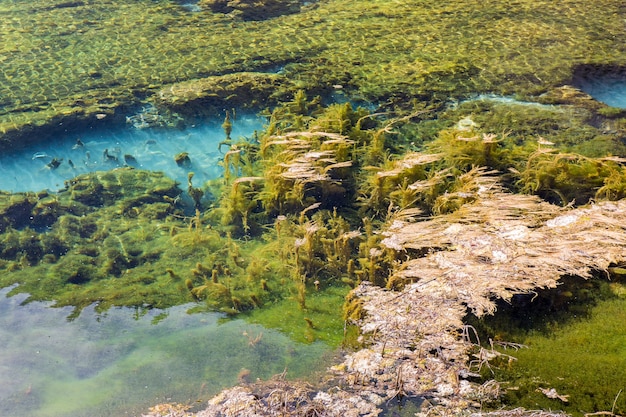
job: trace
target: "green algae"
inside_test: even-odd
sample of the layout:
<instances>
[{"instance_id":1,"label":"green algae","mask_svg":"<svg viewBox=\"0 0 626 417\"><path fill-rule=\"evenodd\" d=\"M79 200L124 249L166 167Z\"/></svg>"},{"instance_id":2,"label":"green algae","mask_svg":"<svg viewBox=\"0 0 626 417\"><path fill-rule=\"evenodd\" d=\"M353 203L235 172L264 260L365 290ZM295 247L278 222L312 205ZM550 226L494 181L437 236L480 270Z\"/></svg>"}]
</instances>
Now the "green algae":
<instances>
[{"instance_id":1,"label":"green algae","mask_svg":"<svg viewBox=\"0 0 626 417\"><path fill-rule=\"evenodd\" d=\"M4 286L21 283L13 292L28 292L33 300L55 300L59 306L74 305L77 312L95 302L102 311L113 305L165 307L195 300L209 309L234 314L293 298L303 312L310 308L308 298L327 288L354 286L364 280L394 288L396 283L388 282L387 271L396 258L376 248L381 237L374 231L398 210L418 208L433 214L451 213L470 200L473 192L480 187L479 178L486 172L500 175L512 191L535 193L561 204L585 203L590 199L622 199L626 174L619 158L597 158L563 152L540 136L551 129L564 130L566 124L593 133L592 140L606 136L589 124L586 110L496 100L464 103L440 113L436 125L431 118L438 110L421 107L395 117L377 120L377 116L347 103L322 106L319 98L309 99L301 89L292 99L273 110L266 131L250 139L230 139L228 116L224 123L227 150L222 161L225 176L205 184L193 184L193 173L188 174L187 192L194 202L195 216L186 215L178 204L182 190L162 175L127 169L83 175L67 182L67 189L57 193L4 194L0 207L0 226L4 232L0 244ZM422 147L433 153L422 162L403 169L413 149ZM487 133L504 123L511 125L511 133ZM300 318L314 329L319 318ZM207 207L201 198L207 193L215 198ZM429 138L415 138L428 131L437 137Z\"/></svg>"},{"instance_id":2,"label":"green algae","mask_svg":"<svg viewBox=\"0 0 626 417\"><path fill-rule=\"evenodd\" d=\"M350 338L354 336L345 328L345 323L343 319L337 312L341 310L349 289L347 286L336 286L312 293L307 297L306 309L301 309L295 296L250 312L245 317L252 322L260 324L267 328L276 329L287 335L293 340L304 343L310 343L314 341L322 341L332 346L348 345L353 342Z\"/></svg>"},{"instance_id":3,"label":"green algae","mask_svg":"<svg viewBox=\"0 0 626 417\"><path fill-rule=\"evenodd\" d=\"M295 100L276 110L268 130L258 143L245 141L230 142L224 160L225 176L204 186L194 186L190 172L187 190L195 203L195 216L186 215L178 204L182 192L175 183L162 175L127 168L84 175L68 181L64 190L54 194L46 193L6 194L3 202L2 285L18 284L11 293L28 292L30 300L54 300L57 306L75 306L74 318L84 308L95 303L99 312L116 305L136 306L143 309L158 308L194 301L203 308L233 314L283 302L294 302L299 310L280 327L299 340L324 340L337 345L344 326L338 312L348 288L366 278L384 284L384 269L380 254L371 250L375 244L371 222L358 216L356 211L358 168L361 157L374 162L383 145L370 143L378 131L366 128L367 112L347 104L324 107L300 93ZM310 160L313 177L292 177L288 164L296 164L307 155L313 155ZM192 198L209 191L216 197L210 206L204 208L200 198ZM281 143L280 135L292 135L302 151L290 149L291 141ZM268 309L268 315L259 320L273 327L278 325ZM365 231L364 236L358 229L362 224ZM323 134L309 133L323 129Z\"/></svg>"},{"instance_id":4,"label":"green algae","mask_svg":"<svg viewBox=\"0 0 626 417\"><path fill-rule=\"evenodd\" d=\"M561 192L559 203L567 203L569 197L608 199L622 198L624 170L620 158L598 158L562 152L536 139L534 124L540 133L551 120L566 123L558 108L512 103L467 103L441 113L439 122L430 118L437 111L422 107L383 118L346 103L323 106L319 98L309 99L303 91L273 111L266 130L251 139L225 140L224 176L205 184L193 184L193 173L189 173L187 191L194 202L195 215L191 215L178 204L184 191L163 175L127 168L84 175L68 181L66 189L56 193L3 194L0 205L2 286L19 283L10 293L29 292L29 300L54 300L56 306L74 306L73 320L90 304L99 312L118 305L135 306L140 314L151 309L196 302L191 311L218 311L229 315L244 314L249 321L280 330L294 340L310 343L318 340L333 346L353 346L350 322L361 314L358 303L344 299L349 288L365 280L396 290L403 284L389 279L389 272L398 258L392 251L379 250L380 234L376 231L400 210L420 209L429 214L451 213L472 199L484 175L499 175L511 190L533 193ZM513 127L511 135L488 133L500 123L500 117L507 117ZM250 347L260 343L259 333L246 334ZM436 137L418 144L414 137L426 132ZM192 196L206 193L215 197L210 203ZM568 294L552 299L550 306L569 300ZM431 152L427 155L414 152L419 146ZM586 118L570 122L584 128ZM224 132L229 137L227 118ZM339 313L346 303L344 317Z\"/></svg>"},{"instance_id":5,"label":"green algae","mask_svg":"<svg viewBox=\"0 0 626 417\"><path fill-rule=\"evenodd\" d=\"M590 14L584 1L552 2L521 1L513 8L503 1L473 2L455 5L409 0L398 2L362 1L320 1L301 8L298 12L260 21L247 21L239 16L206 10L192 14L170 1L142 1L121 3L112 1L62 3L56 2L13 2L0 4L2 38L0 88L1 105L0 126L4 142L34 141L29 132L43 133L39 126L67 125L77 121L97 123L102 114L123 122L122 110L152 96L158 100L156 92L175 85L223 77L225 87L232 83L231 94L218 92L214 103L227 108L249 96L259 103L271 98L284 98L300 88L316 94L337 92L353 98L400 103L415 98L444 101L478 92L512 93L524 96L535 95L568 82L580 64L624 65L624 38L619 1L605 0ZM281 74L263 88L261 83L240 83L236 74L260 80L269 69L282 67ZM252 7L239 1L237 8ZM181 101L189 101L185 96L181 88Z\"/></svg>"},{"instance_id":6,"label":"green algae","mask_svg":"<svg viewBox=\"0 0 626 417\"><path fill-rule=\"evenodd\" d=\"M19 283L10 294L29 292L29 300L54 300L56 306L74 306L73 319L87 306L95 304L98 312L115 305L134 306L142 309L161 308L193 301L199 303L195 311L206 309L233 315L264 306L287 305L292 301L299 311L280 325L281 329L308 343L320 339L337 346L341 341L343 323L334 312L339 311L348 287L341 280L347 262L358 245L351 240L358 236L345 236L352 226L337 214L325 209L311 214L300 204L278 214L270 209L266 214L258 200L262 186L254 188L240 175L257 173L262 161L257 157L254 143L232 142L224 160L226 174L207 189L192 184L193 173L189 174L187 191L195 202L195 216L186 215L178 204L182 192L175 182L159 174L127 168L79 176L67 182L66 189L54 194L45 193L6 194L4 199L2 256L3 286ZM207 209L196 195L211 189L219 198ZM280 308L269 308L267 314L255 318L273 328L279 324L270 316Z\"/></svg>"},{"instance_id":7,"label":"green algae","mask_svg":"<svg viewBox=\"0 0 626 417\"><path fill-rule=\"evenodd\" d=\"M6 225L1 243L3 287L18 283L11 293L28 292L31 300L55 300L57 306L75 305L77 314L86 306L96 303L100 311L114 305L123 305L161 308L197 300L207 300L207 307L233 312L256 307L277 297L283 287L280 276L287 274L284 267L253 254L259 247L259 243L236 242L203 225L200 218L186 218L175 202L181 191L174 182L159 174L129 169L87 174L70 181L67 189L53 195L47 193L6 195L3 216ZM223 298L207 297L200 287L209 283L222 289ZM53 200L54 212L40 211L42 205L49 206ZM274 295L266 289L273 288Z\"/></svg>"},{"instance_id":8,"label":"green algae","mask_svg":"<svg viewBox=\"0 0 626 417\"><path fill-rule=\"evenodd\" d=\"M159 174L123 169L114 172L86 174L70 181L67 189L58 193L22 194L18 196L32 203L27 207L21 206L23 215L29 221L11 224L5 235L2 254L3 287L18 282L22 285L14 291L29 292L33 300L56 299L59 305L73 305L81 308L95 302L102 302L107 306L123 292L121 282L114 282L127 270L141 265L148 266L155 258L155 243L163 233L159 231L159 223L175 211L172 205L166 202L167 198L174 199L180 192L174 182ZM155 281L156 286L163 285L164 281L144 273L123 278L124 282L138 292L132 296L130 291L125 298L133 300L135 305L142 305L146 300L140 301L140 288ZM15 219L10 210L15 207L8 198L9 204L4 214L5 218ZM93 289L96 282L100 289L107 288L108 296L104 296ZM178 303L186 298L178 296ZM149 208L140 213L142 207Z\"/></svg>"},{"instance_id":9,"label":"green algae","mask_svg":"<svg viewBox=\"0 0 626 417\"><path fill-rule=\"evenodd\" d=\"M496 345L501 341L519 343L526 346L515 350L509 349L502 351L514 357L513 361L497 362L482 374L487 378L501 381L502 396L497 406L520 406L529 409L562 410L576 416L597 412L611 412L621 416L626 408L626 400L620 395L626 386L626 380L620 370L626 365L624 331L626 301L623 295L623 284L574 280L557 289L540 294L538 300L526 300L527 305L501 309L494 318L488 318L476 326L487 332L482 336L494 338ZM554 388L558 394L567 396L567 401L547 397L539 390Z\"/></svg>"},{"instance_id":10,"label":"green algae","mask_svg":"<svg viewBox=\"0 0 626 417\"><path fill-rule=\"evenodd\" d=\"M453 187L451 179L478 166L486 167L499 174L504 184L512 191L539 195L548 201L563 205L571 203L584 204L593 199L618 199L623 197L622 185L624 172L621 159L626 153L620 129L610 132L601 127L610 120L598 114L596 109L571 105L547 106L534 102L524 102L502 97L485 97L480 99L465 101L454 107L438 112L438 120L427 120L406 126L399 132L408 140L412 139L410 149L421 149L443 155L440 161L433 166L441 172L446 172L446 179L440 181L440 187ZM424 180L430 175L422 173L419 177L407 178L409 183L418 179Z\"/></svg>"},{"instance_id":11,"label":"green algae","mask_svg":"<svg viewBox=\"0 0 626 417\"><path fill-rule=\"evenodd\" d=\"M515 9L500 1L452 3L406 1L391 3L380 1L324 1L302 8L298 13L255 22L220 10L186 13L171 2L78 2L72 7L59 7L59 2L0 4L0 13L12 16L0 23L1 96L0 131L5 148L38 137L42 126L124 121L128 107L141 102L153 102L162 114L206 115L215 109L271 105L293 98L275 109L265 133L249 142L234 142L227 136L224 177L208 185L189 183L187 189L197 208L195 216L185 214L176 203L181 192L173 183L144 185L151 174L98 173L73 180L67 192L1 196L0 284L21 283L12 292L30 292L30 300L42 299L76 307L74 315L95 302L99 311L114 305L132 305L144 310L195 301L200 308L235 314L249 310L250 320L279 329L302 341L323 340L334 345L344 342L338 312L347 289L365 279L395 289L397 283L387 281L388 268L397 259L376 249L380 237L374 231L400 209L420 208L427 214L450 213L468 201L467 195L477 188L475 166L489 168L511 191L534 193L561 205L625 196L623 162L605 156L625 156L622 113L579 98L575 103L554 88L568 82L581 63L624 64L624 34L619 1L605 1L591 14L585 2L517 1ZM442 159L392 176L378 176L400 164L407 151L441 152ZM343 103L325 107L309 93L385 104L388 113L379 116ZM472 99L447 108L441 103L485 92L508 94L549 104ZM309 176L297 178L291 170L305 158ZM609 405L588 401L580 409L609 410ZM432 180L430 187L417 193L410 185ZM209 207L200 202L203 193L217 196ZM474 122L469 130L458 129L463 119ZM306 151L327 153L313 158Z\"/></svg>"}]
</instances>

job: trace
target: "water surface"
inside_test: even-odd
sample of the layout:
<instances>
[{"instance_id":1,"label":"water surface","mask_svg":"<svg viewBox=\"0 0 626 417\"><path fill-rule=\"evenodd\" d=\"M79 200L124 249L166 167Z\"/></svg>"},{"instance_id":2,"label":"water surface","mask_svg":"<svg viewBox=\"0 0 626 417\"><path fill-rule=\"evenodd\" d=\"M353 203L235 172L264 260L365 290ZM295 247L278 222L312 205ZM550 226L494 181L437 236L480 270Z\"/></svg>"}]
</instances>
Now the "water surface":
<instances>
[{"instance_id":1,"label":"water surface","mask_svg":"<svg viewBox=\"0 0 626 417\"><path fill-rule=\"evenodd\" d=\"M599 101L616 108L626 108L626 75L623 70L618 72L603 72L593 71L576 77L574 84L583 91Z\"/></svg>"},{"instance_id":2,"label":"water surface","mask_svg":"<svg viewBox=\"0 0 626 417\"><path fill-rule=\"evenodd\" d=\"M66 319L73 308L52 308L49 303L34 302L20 306L27 295L21 294L6 299L8 289L0 290L0 414L4 417L109 417L140 414L156 403L177 402L201 406L222 388L236 384L241 379L268 378L287 369L289 377L309 375L327 361L319 359L332 350L323 343L302 344L294 342L279 332L239 320L223 321L223 316L217 313L186 314L191 305L180 306L163 311L114 308L100 314L88 307L73 322Z\"/></svg>"},{"instance_id":3,"label":"water surface","mask_svg":"<svg viewBox=\"0 0 626 417\"><path fill-rule=\"evenodd\" d=\"M180 182L185 189L187 185L187 173L194 172L194 185L198 186L207 180L219 177L224 170L219 164L229 146L219 143L225 140L225 133L221 126L223 120L223 116L181 129L134 128L132 124L121 127L104 127L89 129L82 132L61 135L44 143L33 145L20 151L3 153L0 157L0 190L14 192L47 190L56 191L64 187L64 181L84 173L112 169L126 165L148 170L165 172L167 176ZM235 140L241 137L253 138L255 130L261 130L264 120L254 115L242 115L233 121L231 137ZM184 152L188 153L190 163L178 165L174 156Z\"/></svg>"}]
</instances>

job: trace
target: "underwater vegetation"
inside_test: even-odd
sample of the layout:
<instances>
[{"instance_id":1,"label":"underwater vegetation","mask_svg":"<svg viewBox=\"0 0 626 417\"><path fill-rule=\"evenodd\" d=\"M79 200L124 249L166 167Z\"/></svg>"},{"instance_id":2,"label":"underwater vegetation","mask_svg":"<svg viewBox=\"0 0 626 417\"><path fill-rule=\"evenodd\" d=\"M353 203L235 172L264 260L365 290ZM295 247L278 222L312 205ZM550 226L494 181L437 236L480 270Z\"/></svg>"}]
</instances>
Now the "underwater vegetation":
<instances>
[{"instance_id":1,"label":"underwater vegetation","mask_svg":"<svg viewBox=\"0 0 626 417\"><path fill-rule=\"evenodd\" d=\"M474 318L469 320L478 331L482 340L490 340L493 347L506 355L503 360L495 360L481 371L484 379L502 381L500 389L502 394L494 404L484 404L490 409L513 404L530 409L559 409L576 416L582 416L588 413L605 413L624 414L626 403L621 395L626 385L626 380L621 373L612 371L624 367L624 291L623 282L592 281L570 278L557 288L539 292L535 298L520 295L509 305L501 304L496 315L478 321Z\"/></svg>"},{"instance_id":2,"label":"underwater vegetation","mask_svg":"<svg viewBox=\"0 0 626 417\"><path fill-rule=\"evenodd\" d=\"M99 312L113 305L126 305L146 308L171 306L195 300L206 301L208 308L235 313L271 302L283 288L280 276L289 276L286 268L277 262L271 262L263 258L263 252L253 255L258 248L258 242L238 243L203 224L199 213L194 217L187 217L177 203L182 192L174 181L160 174L125 168L112 171L82 175L68 182L65 190L51 195L47 193L3 194L1 260L3 286L20 283L12 292L29 292L29 300L54 300L58 306L72 305L76 307L74 314L79 314L82 308L95 303Z\"/></svg>"},{"instance_id":3,"label":"underwater vegetation","mask_svg":"<svg viewBox=\"0 0 626 417\"><path fill-rule=\"evenodd\" d=\"M325 290L334 296L324 298L324 305L339 310L347 289L372 269L371 258L361 267L351 259L362 243L361 234L337 211L349 206L340 183L354 189L352 171L340 170L351 166L352 142L338 132L348 133L366 112L352 110L350 104L322 107L316 99L309 103L303 93L295 97L311 110L290 113L296 101L288 103L272 117L285 113L262 138L232 140L230 136L232 126L228 112L223 127L226 138L222 143L224 175L206 185L194 183L194 172L189 172L186 191L162 174L127 168L81 175L67 182L65 188L58 192L3 194L0 251L3 286L19 283L11 293L28 292L29 300L54 300L57 306L75 306L75 316L85 307L95 303L99 312L115 304L157 309L195 300L203 308L234 314L291 299L306 313L300 320L307 333L297 337L304 340L333 339L335 334L324 325L331 313L317 301ZM195 216L181 203L184 192L193 201ZM280 144L280 133L292 137L297 149L286 143ZM326 131L321 135L315 134L309 124L314 122ZM208 206L202 198L207 192L217 197ZM183 167L189 155L181 154L176 156ZM304 175L294 175L293 166L302 167ZM297 119L307 119L298 126L292 122ZM341 329L343 323L335 323L332 328ZM320 308L326 312L321 317L316 311Z\"/></svg>"},{"instance_id":4,"label":"underwater vegetation","mask_svg":"<svg viewBox=\"0 0 626 417\"><path fill-rule=\"evenodd\" d=\"M189 171L185 188L161 174L127 168L82 175L66 183L66 188L59 192L3 194L0 215L0 255L3 286L20 283L12 292L28 292L33 300L55 300L58 305L73 305L80 309L95 302L101 310L113 305L164 307L190 301L201 302L206 308L235 314L291 298L306 312L309 296L330 288L351 288L363 281L393 288L400 284L388 273L398 260L396 253L380 249L381 229L400 213L424 216L450 214L477 200L477 193L492 186L496 177L511 192L534 194L560 205L585 204L590 200L616 200L624 197L626 180L623 155L584 156L573 151L586 142L571 142L571 135L557 133L567 124L591 141L601 137L614 144L612 150L620 151L622 130L609 134L589 123L589 109L492 100L469 101L444 110L418 104L412 110L377 113L346 103L323 105L319 97L310 98L301 90L269 113L266 129L250 138L231 138L233 115L228 111L222 125L225 137L221 144L223 176L203 184L194 182L194 173ZM174 158L183 169L194 156L183 152ZM194 203L191 211L182 204L184 195ZM492 132L505 124L507 131Z\"/></svg>"},{"instance_id":5,"label":"underwater vegetation","mask_svg":"<svg viewBox=\"0 0 626 417\"><path fill-rule=\"evenodd\" d=\"M288 0L199 2L202 11L190 12L178 3L167 0L72 2L38 0L31 2L5 2L1 3L0 44L0 131L3 148L48 139L54 130L124 121L128 108L149 102L158 103L163 91L178 108L182 102L194 101L194 91L199 91L206 108L273 105L302 89L312 96L333 94L365 102L403 105L415 99L440 103L478 93L516 94L521 97L537 96L569 82L582 64L623 66L625 38L620 0L601 0L593 13L588 13L588 3L580 0L561 2L526 0L518 2L513 10L508 3L496 0L443 4L437 1L404 0L395 2L360 0L350 1L328 0L305 3ZM206 86L218 86L213 94Z\"/></svg>"},{"instance_id":6,"label":"underwater vegetation","mask_svg":"<svg viewBox=\"0 0 626 417\"><path fill-rule=\"evenodd\" d=\"M626 117L623 111L597 102L569 85L594 66L626 66L622 1L601 0L590 14L588 1L517 1L515 6L496 0L447 3L436 1L325 0L307 4L293 1L201 1L195 13L167 0L68 2L57 1L2 2L0 29L0 147L7 149L49 139L56 129L70 130L107 123L120 124L139 106L148 110L129 117L133 125L171 128L229 108L267 108L268 126L252 138L232 138L232 112L223 120L225 139L220 144L222 177L204 184L190 171L186 183L178 184L162 175L127 168L78 176L63 191L0 195L0 284L30 294L28 300L54 300L58 306L75 306L73 317L95 302L98 312L116 304L148 309L192 302L201 308L233 315L244 313L279 328L283 305L300 324L293 337L308 341L325 338L339 344L336 330L362 316L361 301L348 297L342 319L332 315L346 291L364 282L397 291L421 277L396 270L409 256L428 262L444 245L432 238L403 247L381 233L429 219L434 224L485 207L504 216L525 213L523 207L479 205L485 191L516 195L503 203L535 206L537 199L516 194L532 194L561 207L581 206L593 201L622 199L625 193ZM195 156L176 154L175 164L186 170ZM192 210L181 203L184 197L193 202ZM493 252L477 261L494 260ZM260 307L271 314L258 318Z\"/></svg>"},{"instance_id":7,"label":"underwater vegetation","mask_svg":"<svg viewBox=\"0 0 626 417\"><path fill-rule=\"evenodd\" d=\"M264 0L260 1L256 0L202 0L197 4L201 8L207 8L214 12L222 13L226 13L235 17L239 17L244 20L264 20L286 14L297 13L300 9L302 1L296 0Z\"/></svg>"},{"instance_id":8,"label":"underwater vegetation","mask_svg":"<svg viewBox=\"0 0 626 417\"><path fill-rule=\"evenodd\" d=\"M348 296L342 318L339 311L349 290L364 282L396 291L427 275L415 265L430 263L448 243L445 239L454 218L480 235L481 229L518 216L529 229L564 206L583 206L590 200L617 200L623 198L624 154L588 156L573 151L580 143L549 141L542 136L551 130L540 123L570 124L593 140L602 137L618 151L623 132L620 119L565 105L546 107L511 102L463 103L447 108L415 103L411 109L373 113L348 102L325 105L320 97L310 97L301 89L292 98L269 111L266 129L249 138L232 138L232 114L228 111L222 125L225 139L219 144L223 176L205 183L195 183L193 171L187 174L187 184L179 184L161 174L128 168L82 175L70 180L59 193L3 193L0 200L0 282L5 286L17 284L10 293L28 292L31 300L54 300L57 306L75 306L71 319L93 303L97 312L119 304L145 309L196 302L196 310L214 310L230 315L245 313L251 320L283 330L295 339L308 342L321 340L350 347L354 342L347 325L363 317L362 301ZM502 269L494 268L492 294L504 297L511 295ZM574 240L585 234L553 229L548 225L537 232L544 243L561 233ZM501 262L517 246L510 243L505 250L472 258L477 262ZM556 256L537 270L552 276L562 269ZM492 303L467 301L464 307L492 313ZM614 133L597 127L597 121L613 124ZM607 244L617 239L617 232L604 233ZM179 154L181 168L194 155ZM535 258L516 257L527 268ZM591 215L582 209L576 220L584 221ZM504 132L499 116L511 120ZM596 247L585 249L589 254L607 250ZM181 204L185 193L193 207ZM586 259L583 253L576 253L571 260ZM440 273L432 264L427 273ZM476 249L478 240L465 244ZM548 278L537 286L556 281Z\"/></svg>"}]
</instances>

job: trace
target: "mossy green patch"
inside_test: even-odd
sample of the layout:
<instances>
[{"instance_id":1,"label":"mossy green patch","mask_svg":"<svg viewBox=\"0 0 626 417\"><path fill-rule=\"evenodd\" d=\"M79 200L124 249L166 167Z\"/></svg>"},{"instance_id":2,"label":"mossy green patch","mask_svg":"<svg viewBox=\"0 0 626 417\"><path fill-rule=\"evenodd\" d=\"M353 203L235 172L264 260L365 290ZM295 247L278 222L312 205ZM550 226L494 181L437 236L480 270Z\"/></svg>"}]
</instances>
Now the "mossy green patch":
<instances>
[{"instance_id":1,"label":"mossy green patch","mask_svg":"<svg viewBox=\"0 0 626 417\"><path fill-rule=\"evenodd\" d=\"M463 102L456 107L439 112L438 121L427 120L400 130L406 142L415 137L412 147L442 154L442 162L436 167L467 172L474 166L485 166L500 174L503 182L512 191L537 194L549 201L563 205L571 203L584 204L594 198L618 199L624 196L622 186L624 173L621 159L626 152L620 131L609 132L596 126L598 114L590 109L567 105L547 106L532 102L523 102L501 97L487 97Z\"/></svg>"},{"instance_id":2,"label":"mossy green patch","mask_svg":"<svg viewBox=\"0 0 626 417\"><path fill-rule=\"evenodd\" d=\"M30 294L29 300L54 300L58 306L75 305L77 315L82 308L95 303L99 311L115 305L162 308L196 300L211 309L234 313L257 307L280 298L295 287L284 264L270 256L263 241L237 241L205 224L200 212L194 217L186 217L176 203L181 191L174 182L161 174L129 169L121 169L109 172L99 172L80 176L68 182L67 189L54 193L3 195L2 223L5 229L0 242L0 250L3 287L18 283L11 293L26 292Z\"/></svg>"},{"instance_id":3,"label":"mossy green patch","mask_svg":"<svg viewBox=\"0 0 626 417\"><path fill-rule=\"evenodd\" d=\"M213 103L225 108L246 101L250 104L286 97L300 88L315 93L337 93L362 100L400 102L416 99L442 101L478 92L494 92L524 96L535 95L570 81L576 68L585 63L626 65L621 1L603 0L590 13L584 0L558 2L523 0L512 9L509 3L497 0L444 4L434 1L320 1L265 20L249 20L245 16L255 16L255 5L239 2L240 16L209 8L193 14L178 4L167 0L123 2L109 1L54 3L48 1L14 2L0 4L0 11L6 18L0 23L2 72L0 76L0 132L5 145L34 140L33 132L45 133L40 127L76 123L101 123L102 115L124 121L123 111L135 104L182 82L179 89L182 102L189 98L183 87L207 77L221 87ZM282 68L282 73L263 88L262 73ZM242 83L237 73L258 82ZM224 77L223 83L211 77ZM294 2L269 2L282 5Z\"/></svg>"},{"instance_id":4,"label":"mossy green patch","mask_svg":"<svg viewBox=\"0 0 626 417\"><path fill-rule=\"evenodd\" d=\"M620 394L626 387L626 377L619 371L626 366L626 327L626 299L623 295L623 284L593 283L576 280L559 289L549 291L533 301L527 300L530 304L512 309L504 308L503 315L486 319L488 334L498 342L503 341L520 343L526 346L517 350L504 350L506 354L514 356L517 360L501 363L496 363L488 369L483 369L484 377L502 382L502 396L500 405L538 409L563 410L575 416L582 416L586 413L611 412L621 416L626 410L626 400ZM541 390L552 389L567 399L549 398Z\"/></svg>"},{"instance_id":5,"label":"mossy green patch","mask_svg":"<svg viewBox=\"0 0 626 417\"><path fill-rule=\"evenodd\" d=\"M257 323L269 328L277 329L288 335L294 340L306 343L317 341L322 341L332 346L338 346L349 342L346 338L346 325L339 312L344 304L349 288L345 286L335 286L321 291L314 292L308 296L305 308L300 308L296 294L291 297L266 306L262 309L252 311L246 315L251 322Z\"/></svg>"}]
</instances>

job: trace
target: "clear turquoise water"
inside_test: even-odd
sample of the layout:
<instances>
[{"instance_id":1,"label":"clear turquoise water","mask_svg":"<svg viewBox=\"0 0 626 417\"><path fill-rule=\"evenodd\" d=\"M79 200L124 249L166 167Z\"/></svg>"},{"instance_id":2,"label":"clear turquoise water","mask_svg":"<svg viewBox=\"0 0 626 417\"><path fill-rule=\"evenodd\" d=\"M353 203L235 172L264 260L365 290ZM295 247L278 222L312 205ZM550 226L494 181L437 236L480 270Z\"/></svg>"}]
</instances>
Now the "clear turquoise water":
<instances>
[{"instance_id":1,"label":"clear turquoise water","mask_svg":"<svg viewBox=\"0 0 626 417\"><path fill-rule=\"evenodd\" d=\"M203 401L222 387L234 384L241 369L250 369L252 378L265 378L288 367L292 376L309 372L318 367L328 348L322 344L302 345L294 343L282 334L237 320L220 323L220 316L213 314L187 315L188 305L170 309L165 317L161 311L150 311L142 315L130 309L113 309L102 315L88 308L73 323L65 320L71 309L55 309L44 303L32 303L21 307L22 295L6 299L4 289L0 294L0 416L105 416L138 415L149 406L164 401L196 402ZM188 171L195 171L195 185L220 175L218 143L223 139L220 117L212 122L182 130L159 130L124 128L95 130L59 137L48 145L42 145L0 157L0 190L19 191L62 188L64 181L84 172L114 168L125 163L123 155L131 155L136 162L128 163L139 168L163 171L185 185ZM626 107L626 83L608 79L609 83L592 79L583 89L599 100L616 107ZM233 136L249 135L260 126L258 121L240 118L234 125ZM178 167L172 158L179 152L189 152L192 162L190 167ZM195 1L180 0L181 8L194 12ZM47 166L54 157L63 162L55 170ZM105 148L118 162L103 158ZM259 343L250 345L250 336L254 339L262 334ZM7 0L2 3L27 3L21 0ZM85 146L75 148L78 138Z\"/></svg>"},{"instance_id":2,"label":"clear turquoise water","mask_svg":"<svg viewBox=\"0 0 626 417\"><path fill-rule=\"evenodd\" d=\"M148 170L161 171L182 184L182 188L186 189L188 172L194 171L194 185L198 186L207 180L219 177L222 173L222 168L218 164L228 147L223 145L219 150L219 143L226 138L221 126L224 116L220 115L211 120L181 129L136 128L131 125L120 127L99 127L76 133L61 135L45 143L34 145L13 153L3 153L0 157L0 190L14 192L47 190L56 191L64 187L64 181L84 173L112 169L125 165ZM233 122L232 138L246 137L251 138L256 130L262 130L264 120L254 115L240 115ZM177 165L173 157L182 152L188 152L192 165L183 167ZM61 164L55 168L48 166L55 157ZM109 156L105 157L105 149Z\"/></svg>"},{"instance_id":3,"label":"clear turquoise water","mask_svg":"<svg viewBox=\"0 0 626 417\"><path fill-rule=\"evenodd\" d=\"M178 402L199 406L224 387L236 384L242 368L249 370L251 379L265 379L286 369L288 377L307 375L323 367L321 358L330 353L330 348L322 343L303 344L295 343L281 333L239 320L222 321L222 316L216 313L187 314L190 305L173 308L166 311L152 310L142 312L127 308L114 308L101 315L88 308L74 321L66 321L72 308L53 308L47 303L36 302L20 305L27 295L6 298L7 289L0 291L0 415L4 417L105 417L140 415L155 403Z\"/></svg>"}]
</instances>

